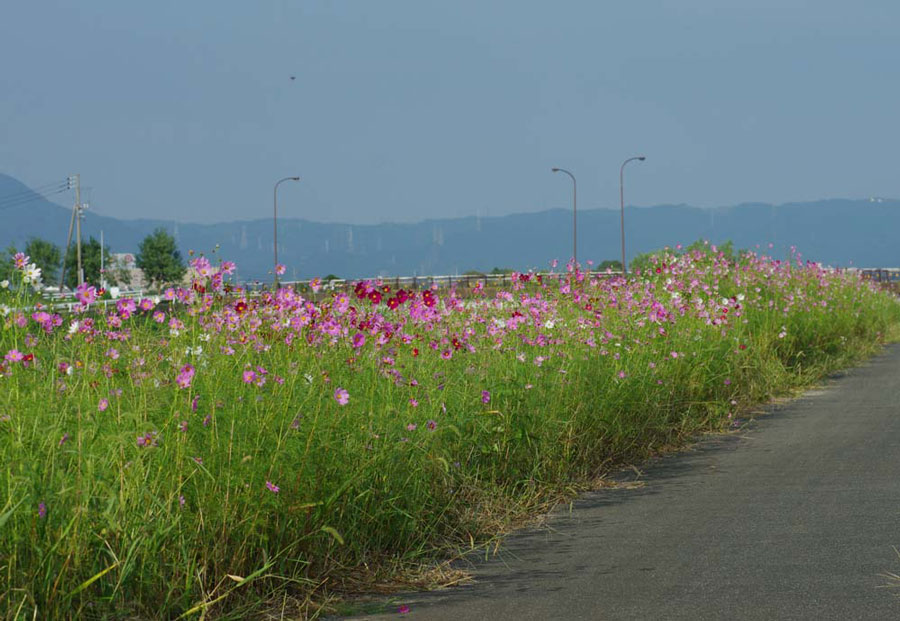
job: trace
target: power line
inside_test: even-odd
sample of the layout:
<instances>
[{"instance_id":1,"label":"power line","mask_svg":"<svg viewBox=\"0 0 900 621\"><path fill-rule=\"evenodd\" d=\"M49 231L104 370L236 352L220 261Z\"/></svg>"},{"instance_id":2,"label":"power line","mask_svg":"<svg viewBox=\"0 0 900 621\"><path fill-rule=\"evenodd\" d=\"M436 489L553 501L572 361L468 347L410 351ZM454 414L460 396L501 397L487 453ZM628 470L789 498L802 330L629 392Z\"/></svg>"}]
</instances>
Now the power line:
<instances>
[{"instance_id":1,"label":"power line","mask_svg":"<svg viewBox=\"0 0 900 621\"><path fill-rule=\"evenodd\" d=\"M0 196L0 202L25 196L29 196L36 193L39 194L48 191L60 188L68 188L69 184L67 180L63 180L39 185L25 190L6 195Z\"/></svg>"},{"instance_id":2,"label":"power line","mask_svg":"<svg viewBox=\"0 0 900 621\"><path fill-rule=\"evenodd\" d=\"M46 199L51 196L69 191L67 189L63 189L44 195L40 195L15 201L12 201L8 203L0 204L0 209L14 208L22 205L42 199Z\"/></svg>"},{"instance_id":3,"label":"power line","mask_svg":"<svg viewBox=\"0 0 900 621\"><path fill-rule=\"evenodd\" d=\"M5 209L20 206L41 199L46 199L50 196L70 191L68 187L63 187L51 192L41 193L35 193L29 196L23 196L16 199L12 199L5 201L0 201L0 209Z\"/></svg>"}]
</instances>

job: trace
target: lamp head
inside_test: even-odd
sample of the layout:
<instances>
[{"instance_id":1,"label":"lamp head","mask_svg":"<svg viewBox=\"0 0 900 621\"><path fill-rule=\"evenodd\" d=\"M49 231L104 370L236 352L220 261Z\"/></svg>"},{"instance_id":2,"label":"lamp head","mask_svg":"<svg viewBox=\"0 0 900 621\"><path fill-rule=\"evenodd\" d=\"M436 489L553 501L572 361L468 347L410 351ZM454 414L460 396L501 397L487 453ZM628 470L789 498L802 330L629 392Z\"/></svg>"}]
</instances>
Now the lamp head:
<instances>
[{"instance_id":1,"label":"lamp head","mask_svg":"<svg viewBox=\"0 0 900 621\"><path fill-rule=\"evenodd\" d=\"M550 170L553 172L559 172L560 170L561 169L555 167Z\"/></svg>"},{"instance_id":2,"label":"lamp head","mask_svg":"<svg viewBox=\"0 0 900 621\"><path fill-rule=\"evenodd\" d=\"M640 156L637 158L639 161L643 161L646 160L646 157L644 156Z\"/></svg>"},{"instance_id":3,"label":"lamp head","mask_svg":"<svg viewBox=\"0 0 900 621\"><path fill-rule=\"evenodd\" d=\"M300 177L298 176L290 178L295 181L300 181Z\"/></svg>"}]
</instances>

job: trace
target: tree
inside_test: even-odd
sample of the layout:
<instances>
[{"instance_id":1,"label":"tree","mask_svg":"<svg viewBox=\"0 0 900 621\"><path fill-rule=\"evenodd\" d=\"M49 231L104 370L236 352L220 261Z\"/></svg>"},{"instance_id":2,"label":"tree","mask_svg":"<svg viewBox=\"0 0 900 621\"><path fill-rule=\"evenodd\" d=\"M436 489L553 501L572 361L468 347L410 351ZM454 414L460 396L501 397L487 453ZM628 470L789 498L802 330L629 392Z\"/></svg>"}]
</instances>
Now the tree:
<instances>
[{"instance_id":1,"label":"tree","mask_svg":"<svg viewBox=\"0 0 900 621\"><path fill-rule=\"evenodd\" d=\"M30 257L30 261L36 264L42 271L42 278L45 283L52 284L57 281L58 271L61 264L62 253L60 248L51 242L37 237L32 237L27 242L25 248L24 253Z\"/></svg>"},{"instance_id":2,"label":"tree","mask_svg":"<svg viewBox=\"0 0 900 621\"><path fill-rule=\"evenodd\" d=\"M731 263L738 262L746 252L745 250L735 251L733 242L729 239L717 245L703 239L699 239L683 249L667 247L663 249L637 255L632 261L631 268L633 272L647 273L666 261L666 257L678 257L687 253L705 255L709 261L714 258L723 259Z\"/></svg>"},{"instance_id":3,"label":"tree","mask_svg":"<svg viewBox=\"0 0 900 621\"><path fill-rule=\"evenodd\" d=\"M604 260L597 266L597 270L601 271L605 271L608 269L615 271L621 271L622 265L620 260Z\"/></svg>"},{"instance_id":4,"label":"tree","mask_svg":"<svg viewBox=\"0 0 900 621\"><path fill-rule=\"evenodd\" d=\"M17 251L14 245L10 245L5 251L0 252L0 281L5 280L11 280L14 268L13 258Z\"/></svg>"},{"instance_id":5,"label":"tree","mask_svg":"<svg viewBox=\"0 0 900 621\"><path fill-rule=\"evenodd\" d=\"M84 273L84 281L97 287L101 286L101 243L92 236L89 241L82 244L81 254ZM77 245L73 244L69 248L65 260L65 271L64 284L72 290L78 285ZM111 265L112 257L107 246L102 248L104 264ZM106 280L111 284L116 284L107 274Z\"/></svg>"},{"instance_id":6,"label":"tree","mask_svg":"<svg viewBox=\"0 0 900 621\"><path fill-rule=\"evenodd\" d=\"M139 246L139 251L136 256L136 265L143 271L146 281L151 285L156 284L160 285L181 281L186 271L186 267L180 253L177 248L175 239L162 228L157 228L154 232L143 239Z\"/></svg>"}]
</instances>

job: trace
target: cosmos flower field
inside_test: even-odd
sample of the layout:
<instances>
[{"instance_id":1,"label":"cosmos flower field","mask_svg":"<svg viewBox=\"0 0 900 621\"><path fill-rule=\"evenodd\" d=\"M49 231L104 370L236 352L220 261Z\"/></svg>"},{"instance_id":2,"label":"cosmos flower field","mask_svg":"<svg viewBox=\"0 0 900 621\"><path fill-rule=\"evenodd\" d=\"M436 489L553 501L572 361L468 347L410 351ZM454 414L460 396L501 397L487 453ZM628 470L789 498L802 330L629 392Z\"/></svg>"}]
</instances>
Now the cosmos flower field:
<instances>
[{"instance_id":1,"label":"cosmos flower field","mask_svg":"<svg viewBox=\"0 0 900 621\"><path fill-rule=\"evenodd\" d=\"M157 298L121 299L102 307L95 289L82 285L73 312L45 308L30 286L38 275L22 256L12 281L0 291L0 497L0 617L9 618L136 616L155 618L195 617L267 602L286 592L301 599L365 568L416 562L489 535L488 516L589 480L614 464L628 463L677 445L699 431L725 429L746 409L871 353L896 331L900 308L894 298L849 274L794 260L792 265L749 253L734 262L712 248L658 253L641 275L588 275L571 266L554 274L514 273L512 286L499 290L480 284L455 290L397 290L379 281L364 281L343 292L279 290L252 296L228 284L234 264L193 260L193 287L163 290Z\"/></svg>"}]
</instances>

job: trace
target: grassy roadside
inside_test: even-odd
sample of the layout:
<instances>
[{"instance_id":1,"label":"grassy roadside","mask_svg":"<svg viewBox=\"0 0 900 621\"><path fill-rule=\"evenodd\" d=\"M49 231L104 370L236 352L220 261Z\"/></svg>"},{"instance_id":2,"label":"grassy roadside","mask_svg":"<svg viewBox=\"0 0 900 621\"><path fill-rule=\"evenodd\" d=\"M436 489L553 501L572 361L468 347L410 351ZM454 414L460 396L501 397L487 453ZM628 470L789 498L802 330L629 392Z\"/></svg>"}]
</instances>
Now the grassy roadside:
<instances>
[{"instance_id":1,"label":"grassy roadside","mask_svg":"<svg viewBox=\"0 0 900 621\"><path fill-rule=\"evenodd\" d=\"M204 616L243 618L280 606L308 612L334 594L404 577L417 585L458 578L409 572L493 536L588 484L614 464L632 463L679 445L699 432L727 428L738 413L856 362L897 334L900 304L852 276L810 264L788 266L749 254L736 263L710 249L657 257L646 273L630 280L589 279L574 271L550 279L521 274L510 290L474 297L393 291L377 282L360 283L354 296L339 295L315 305L286 289L255 300L223 289L229 266L195 262L196 287L169 293L180 310L156 310L154 300L122 301L114 313L103 315L86 308L77 318L8 312L1 331L0 454L6 465L0 484L0 568L8 585L0 596L4 616L174 618ZM8 307L22 307L28 292L21 286L5 292Z\"/></svg>"}]
</instances>

